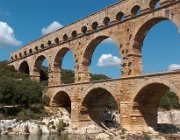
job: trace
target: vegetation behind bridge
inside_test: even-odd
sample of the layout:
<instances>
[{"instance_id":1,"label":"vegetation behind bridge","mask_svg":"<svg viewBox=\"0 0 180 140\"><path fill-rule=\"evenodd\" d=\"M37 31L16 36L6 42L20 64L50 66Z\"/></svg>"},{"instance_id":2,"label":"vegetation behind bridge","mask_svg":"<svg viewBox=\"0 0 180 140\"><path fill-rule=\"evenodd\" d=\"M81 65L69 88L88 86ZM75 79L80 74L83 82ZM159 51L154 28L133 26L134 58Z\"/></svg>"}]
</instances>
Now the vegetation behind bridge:
<instances>
[{"instance_id":1,"label":"vegetation behind bridge","mask_svg":"<svg viewBox=\"0 0 180 140\"><path fill-rule=\"evenodd\" d=\"M12 67L8 66L6 62L0 62L0 119L6 116L22 116L19 118L27 118L24 116L28 116L32 118L38 118L42 116L47 115L43 109L44 102L43 95L43 90L44 90L47 83L48 78L47 73L47 68L45 67L44 66L41 70L41 83L31 80L27 74L24 74L17 71ZM179 101L178 98L175 93L168 91L165 96L164 95L160 102L160 106L161 108L170 109L179 109L180 107ZM74 82L74 72L70 70L63 70L62 73L62 79L65 84L72 83ZM91 74L91 80L97 80L108 79L110 78L104 75L95 74ZM109 103L108 101L108 106L112 107L113 108L115 104L115 100L110 99ZM8 108L8 106L14 106L14 108Z\"/></svg>"}]
</instances>

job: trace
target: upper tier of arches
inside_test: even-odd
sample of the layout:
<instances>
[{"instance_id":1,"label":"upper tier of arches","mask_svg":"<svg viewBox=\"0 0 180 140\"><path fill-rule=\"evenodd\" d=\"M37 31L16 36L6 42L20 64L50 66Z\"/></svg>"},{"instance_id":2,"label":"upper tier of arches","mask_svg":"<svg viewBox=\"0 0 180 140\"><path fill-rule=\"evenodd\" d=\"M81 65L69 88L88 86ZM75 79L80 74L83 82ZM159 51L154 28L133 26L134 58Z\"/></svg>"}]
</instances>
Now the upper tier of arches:
<instances>
[{"instance_id":1,"label":"upper tier of arches","mask_svg":"<svg viewBox=\"0 0 180 140\"><path fill-rule=\"evenodd\" d=\"M87 35L102 29L106 28L115 24L121 23L132 18L143 15L145 12L149 11L153 11L161 8L161 4L163 7L165 2L166 3L168 4L172 2L176 2L177 0L170 1L162 0L147 0L145 3L141 1L128 1L123 0L125 1L120 2L98 12L75 23L63 28L58 31L48 35L34 42L37 45L32 45L33 43L28 45L20 50L16 52L11 55L11 61L15 61L34 54L39 53L45 50L59 45L75 39L81 36ZM82 21L84 22L80 24L76 27L77 28L70 27ZM104 10L105 12L107 9L109 14L104 14ZM102 16L97 15L102 13ZM130 8L129 5L133 5Z\"/></svg>"}]
</instances>

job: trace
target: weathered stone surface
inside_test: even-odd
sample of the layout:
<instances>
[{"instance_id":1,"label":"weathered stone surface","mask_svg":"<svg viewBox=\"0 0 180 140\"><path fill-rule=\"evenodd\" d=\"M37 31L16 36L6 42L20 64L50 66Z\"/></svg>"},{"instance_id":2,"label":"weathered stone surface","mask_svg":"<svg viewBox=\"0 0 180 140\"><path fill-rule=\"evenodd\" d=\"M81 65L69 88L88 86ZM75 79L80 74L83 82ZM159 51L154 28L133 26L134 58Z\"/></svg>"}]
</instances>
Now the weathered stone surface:
<instances>
[{"instance_id":1,"label":"weathered stone surface","mask_svg":"<svg viewBox=\"0 0 180 140\"><path fill-rule=\"evenodd\" d=\"M142 49L143 41L147 33L155 24L168 19L174 22L180 31L180 1L171 0L160 0L161 8L155 9L153 4L157 0L123 0L90 16L78 21L50 34L31 43L17 51L12 53L9 65L13 66L19 71L28 73L32 79L39 80L40 67L44 59L47 59L49 76L48 87L46 94L50 99L50 106L60 106L68 107L69 112L71 108L71 115L72 125L78 126L78 125L83 124L90 125L92 118L87 115L91 112L86 106L85 98L93 91L97 91L103 93L110 93L114 98L118 106L118 110L121 114L120 119L121 126L130 130L144 130L147 125L154 127L157 125L157 105L160 99L169 88L175 92L180 99L180 71L169 72L142 76ZM113 39L117 44L117 46L122 58L122 79L102 81L100 82L90 82L90 66L93 53L99 43L108 38ZM62 64L63 57L69 50L73 52L75 65L75 84L63 85L61 78L61 70L58 66ZM137 4L141 9L141 14L137 16L136 14ZM105 108L102 107L103 101L100 101L101 108L100 112L96 111L96 114L103 112ZM124 12L125 19L121 22L120 12ZM95 109L98 103L91 103ZM110 24L107 24L107 19L110 19ZM96 94L93 95L97 98Z\"/></svg>"}]
</instances>

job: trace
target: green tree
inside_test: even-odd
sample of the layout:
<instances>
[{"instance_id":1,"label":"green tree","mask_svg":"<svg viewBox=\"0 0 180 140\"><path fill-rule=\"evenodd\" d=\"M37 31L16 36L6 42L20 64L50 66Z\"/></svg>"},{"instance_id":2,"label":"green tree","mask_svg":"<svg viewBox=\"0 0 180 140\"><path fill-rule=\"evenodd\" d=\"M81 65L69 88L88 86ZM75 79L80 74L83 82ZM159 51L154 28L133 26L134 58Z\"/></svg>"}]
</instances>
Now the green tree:
<instances>
[{"instance_id":1,"label":"green tree","mask_svg":"<svg viewBox=\"0 0 180 140\"><path fill-rule=\"evenodd\" d=\"M167 110L172 109L180 109L179 99L178 99L177 95L173 92L169 90L168 90L165 95L161 98L160 103L160 107L162 108L169 109Z\"/></svg>"}]
</instances>

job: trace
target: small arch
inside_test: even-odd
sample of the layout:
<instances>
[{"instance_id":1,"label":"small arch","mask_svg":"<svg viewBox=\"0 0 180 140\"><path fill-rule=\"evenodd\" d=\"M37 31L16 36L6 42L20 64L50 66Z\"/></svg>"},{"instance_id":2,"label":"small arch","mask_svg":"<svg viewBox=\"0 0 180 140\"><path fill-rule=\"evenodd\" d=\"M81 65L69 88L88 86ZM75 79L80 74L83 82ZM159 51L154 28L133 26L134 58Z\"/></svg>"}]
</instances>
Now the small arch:
<instances>
[{"instance_id":1,"label":"small arch","mask_svg":"<svg viewBox=\"0 0 180 140\"><path fill-rule=\"evenodd\" d=\"M22 53L19 53L19 57L21 58L22 57Z\"/></svg>"},{"instance_id":2,"label":"small arch","mask_svg":"<svg viewBox=\"0 0 180 140\"><path fill-rule=\"evenodd\" d=\"M139 5L136 5L132 8L131 13L133 16L137 16L141 14L141 9Z\"/></svg>"},{"instance_id":3,"label":"small arch","mask_svg":"<svg viewBox=\"0 0 180 140\"><path fill-rule=\"evenodd\" d=\"M56 45L60 44L59 43L59 38L58 37L54 39L56 40L54 40Z\"/></svg>"},{"instance_id":4,"label":"small arch","mask_svg":"<svg viewBox=\"0 0 180 140\"><path fill-rule=\"evenodd\" d=\"M27 51L24 51L24 55L26 56L27 55Z\"/></svg>"},{"instance_id":5,"label":"small arch","mask_svg":"<svg viewBox=\"0 0 180 140\"><path fill-rule=\"evenodd\" d=\"M62 91L59 91L58 94L57 92L53 98L52 103L51 101L52 106L58 107L62 107L66 109L70 114L71 110L71 100L69 96L66 92Z\"/></svg>"},{"instance_id":6,"label":"small arch","mask_svg":"<svg viewBox=\"0 0 180 140\"><path fill-rule=\"evenodd\" d=\"M15 59L13 58L15 57L11 56L11 60Z\"/></svg>"},{"instance_id":7,"label":"small arch","mask_svg":"<svg viewBox=\"0 0 180 140\"><path fill-rule=\"evenodd\" d=\"M20 65L18 70L22 73L30 74L29 73L29 66L27 62L28 61L23 61Z\"/></svg>"},{"instance_id":8,"label":"small arch","mask_svg":"<svg viewBox=\"0 0 180 140\"><path fill-rule=\"evenodd\" d=\"M94 21L96 22L93 22L91 26L93 30L97 30L98 28L98 22Z\"/></svg>"},{"instance_id":9,"label":"small arch","mask_svg":"<svg viewBox=\"0 0 180 140\"><path fill-rule=\"evenodd\" d=\"M63 40L66 41L68 40L68 35L66 34L63 35Z\"/></svg>"},{"instance_id":10,"label":"small arch","mask_svg":"<svg viewBox=\"0 0 180 140\"><path fill-rule=\"evenodd\" d=\"M71 34L73 38L74 37L77 37L77 31L74 30Z\"/></svg>"},{"instance_id":11,"label":"small arch","mask_svg":"<svg viewBox=\"0 0 180 140\"><path fill-rule=\"evenodd\" d=\"M160 7L160 0L151 0L151 3L150 1L149 5L151 9L155 9Z\"/></svg>"},{"instance_id":12,"label":"small arch","mask_svg":"<svg viewBox=\"0 0 180 140\"><path fill-rule=\"evenodd\" d=\"M83 26L81 29L81 32L84 34L88 33L87 32L87 26Z\"/></svg>"},{"instance_id":13,"label":"small arch","mask_svg":"<svg viewBox=\"0 0 180 140\"><path fill-rule=\"evenodd\" d=\"M32 49L29 49L29 54L32 54Z\"/></svg>"},{"instance_id":14,"label":"small arch","mask_svg":"<svg viewBox=\"0 0 180 140\"><path fill-rule=\"evenodd\" d=\"M38 46L35 46L35 50L37 53L39 49Z\"/></svg>"},{"instance_id":15,"label":"small arch","mask_svg":"<svg viewBox=\"0 0 180 140\"><path fill-rule=\"evenodd\" d=\"M123 21L125 18L125 16L123 12L118 12L116 16L116 20L121 21Z\"/></svg>"},{"instance_id":16,"label":"small arch","mask_svg":"<svg viewBox=\"0 0 180 140\"><path fill-rule=\"evenodd\" d=\"M110 25L110 18L109 17L105 17L103 21L104 25L107 25L105 26Z\"/></svg>"},{"instance_id":17,"label":"small arch","mask_svg":"<svg viewBox=\"0 0 180 140\"><path fill-rule=\"evenodd\" d=\"M18 58L16 53L15 58L16 60Z\"/></svg>"},{"instance_id":18,"label":"small arch","mask_svg":"<svg viewBox=\"0 0 180 140\"><path fill-rule=\"evenodd\" d=\"M44 44L41 44L40 48L41 46L41 49L43 49L45 48Z\"/></svg>"},{"instance_id":19,"label":"small arch","mask_svg":"<svg viewBox=\"0 0 180 140\"><path fill-rule=\"evenodd\" d=\"M48 47L51 47L52 43L50 40L49 40L47 44L48 44Z\"/></svg>"}]
</instances>

